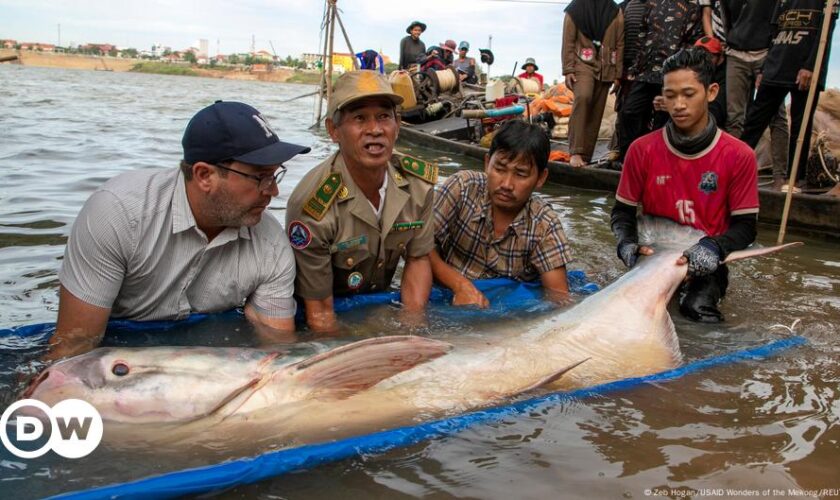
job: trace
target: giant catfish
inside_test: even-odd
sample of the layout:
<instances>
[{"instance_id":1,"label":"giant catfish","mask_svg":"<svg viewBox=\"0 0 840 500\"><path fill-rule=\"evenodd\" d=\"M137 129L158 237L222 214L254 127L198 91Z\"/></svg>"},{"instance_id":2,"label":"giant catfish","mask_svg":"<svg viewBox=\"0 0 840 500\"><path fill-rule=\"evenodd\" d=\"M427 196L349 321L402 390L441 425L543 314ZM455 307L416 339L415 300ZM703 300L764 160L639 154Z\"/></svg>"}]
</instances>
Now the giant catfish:
<instances>
[{"instance_id":1,"label":"giant catfish","mask_svg":"<svg viewBox=\"0 0 840 500\"><path fill-rule=\"evenodd\" d=\"M417 336L379 337L356 342L292 363L275 353L253 349L191 348L102 348L57 363L45 370L24 395L52 404L69 397L91 402L100 412L105 423L105 440L115 446L162 444L175 449L196 445L206 448L255 450L323 441L385 429L492 405L539 388L570 389L672 369L681 364L682 358L674 325L667 311L668 302L686 276L688 266L675 264L682 251L703 235L690 228L659 219L644 218L640 226L641 241L652 242L657 253L641 259L638 265L601 291L566 310L525 325L517 325L511 334L448 343ZM726 262L773 252L790 245L733 252Z\"/></svg>"}]
</instances>

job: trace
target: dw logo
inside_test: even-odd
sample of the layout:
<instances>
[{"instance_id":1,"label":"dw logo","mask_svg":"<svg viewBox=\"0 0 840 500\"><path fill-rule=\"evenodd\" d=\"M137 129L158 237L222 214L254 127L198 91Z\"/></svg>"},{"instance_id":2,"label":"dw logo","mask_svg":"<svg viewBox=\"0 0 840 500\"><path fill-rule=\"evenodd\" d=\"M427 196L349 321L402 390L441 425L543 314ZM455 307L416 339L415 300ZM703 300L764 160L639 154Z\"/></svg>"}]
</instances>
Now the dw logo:
<instances>
[{"instance_id":1,"label":"dw logo","mask_svg":"<svg viewBox=\"0 0 840 500\"><path fill-rule=\"evenodd\" d=\"M0 418L0 440L11 453L20 458L31 459L42 456L51 449L57 454L66 458L81 458L91 453L100 443L103 433L103 423L99 412L89 403L76 399L69 399L61 401L52 407L40 401L32 399L25 399L16 402L9 406ZM45 423L49 423L49 427L45 428Z\"/></svg>"}]
</instances>

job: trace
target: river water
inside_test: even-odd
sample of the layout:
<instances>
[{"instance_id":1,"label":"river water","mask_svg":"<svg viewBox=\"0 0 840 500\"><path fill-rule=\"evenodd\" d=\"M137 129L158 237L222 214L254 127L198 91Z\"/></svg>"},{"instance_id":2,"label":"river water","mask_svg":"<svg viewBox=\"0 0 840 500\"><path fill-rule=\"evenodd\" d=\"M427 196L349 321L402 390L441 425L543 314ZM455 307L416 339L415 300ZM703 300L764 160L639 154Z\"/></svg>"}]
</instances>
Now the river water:
<instances>
[{"instance_id":1,"label":"river water","mask_svg":"<svg viewBox=\"0 0 840 500\"><path fill-rule=\"evenodd\" d=\"M672 497L749 494L767 496L792 496L826 489L820 496L840 496L840 398L837 325L840 321L840 259L836 244L793 235L787 237L807 242L797 250L732 266L732 283L723 307L728 322L720 326L696 326L673 314L683 352L688 361L764 344L790 334L776 325L802 319L795 332L808 338L808 344L771 358L730 364L670 381L568 402L387 453L351 459L219 494L231 498L415 497L528 498L640 498L660 493ZM294 183L335 148L322 132L309 132L313 111L312 97L286 103L286 99L312 91L312 87L170 76L0 66L0 328L54 321L57 308L57 272L73 219L89 194L107 179L129 169L175 166L181 157L180 137L190 116L216 99L245 101L260 109L283 139L313 146L312 154L294 160L270 209L280 220ZM133 479L176 468L174 464L144 454L95 454L74 462L50 454L35 460L21 460L0 449L0 490L14 489L16 498L29 498ZM574 248L577 267L603 287L621 274L608 226L611 194L548 186L544 193L561 213ZM42 341L0 337L0 409L11 403L19 387L14 381L42 351ZM247 330L242 320L234 317L172 335L178 343L201 342L217 345L245 345L247 341L231 332ZM439 161L447 173L462 166L477 167L476 161L401 144L401 150ZM467 326L432 319L432 334L453 335ZM772 227L761 227L759 242L772 245L775 235ZM201 457L181 457L186 465L202 465ZM469 327L480 336L481 325ZM387 321L378 327L387 333Z\"/></svg>"}]
</instances>

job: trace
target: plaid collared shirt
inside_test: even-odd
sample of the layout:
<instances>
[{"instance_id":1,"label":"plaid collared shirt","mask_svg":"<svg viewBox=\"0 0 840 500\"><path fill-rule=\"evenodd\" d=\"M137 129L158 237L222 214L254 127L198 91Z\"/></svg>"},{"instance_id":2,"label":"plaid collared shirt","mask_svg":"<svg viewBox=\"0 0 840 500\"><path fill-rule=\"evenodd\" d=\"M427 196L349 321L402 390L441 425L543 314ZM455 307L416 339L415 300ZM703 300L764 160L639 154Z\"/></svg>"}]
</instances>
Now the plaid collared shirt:
<instances>
[{"instance_id":1,"label":"plaid collared shirt","mask_svg":"<svg viewBox=\"0 0 840 500\"><path fill-rule=\"evenodd\" d=\"M495 237L486 175L480 172L460 171L447 179L443 184L436 187L434 207L436 248L442 259L470 279L505 277L526 281L538 279L542 274L564 266L571 261L571 254L559 215L549 204L533 194L525 206L500 238Z\"/></svg>"}]
</instances>

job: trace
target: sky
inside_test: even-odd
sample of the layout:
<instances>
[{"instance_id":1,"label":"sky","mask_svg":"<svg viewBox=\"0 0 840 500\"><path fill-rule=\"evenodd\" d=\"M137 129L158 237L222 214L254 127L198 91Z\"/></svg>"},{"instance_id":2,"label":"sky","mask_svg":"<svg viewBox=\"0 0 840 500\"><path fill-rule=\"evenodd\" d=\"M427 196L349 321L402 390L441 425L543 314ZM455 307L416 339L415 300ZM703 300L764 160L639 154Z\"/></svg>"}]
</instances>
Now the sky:
<instances>
[{"instance_id":1,"label":"sky","mask_svg":"<svg viewBox=\"0 0 840 500\"><path fill-rule=\"evenodd\" d=\"M59 28L61 44L107 43L147 50L156 43L178 50L195 45L198 39L208 39L211 54L250 51L252 35L257 49L272 52L272 44L277 55L298 57L305 52L320 52L320 32L324 9L324 0L167 0L0 0L0 39L10 38L22 42L40 42L58 44ZM561 51L564 9L568 2L559 0L338 0L339 13L356 53L369 48L380 51L397 61L399 40L406 35L405 28L415 19L427 24L428 28L421 38L427 46L452 39L471 43L470 55L478 58L478 48L488 48L490 36L496 61L490 71L492 77L517 71L527 57L534 57L547 82L562 78ZM833 60L829 63L829 86L840 87L840 43L835 35L832 45ZM346 44L337 29L335 51L347 52Z\"/></svg>"}]
</instances>

